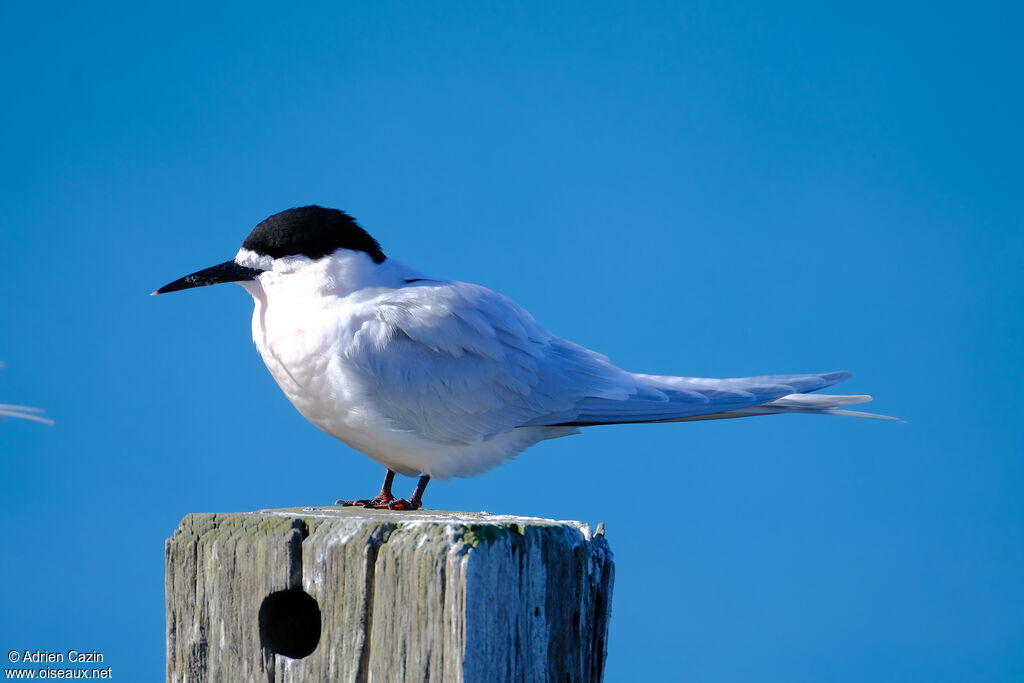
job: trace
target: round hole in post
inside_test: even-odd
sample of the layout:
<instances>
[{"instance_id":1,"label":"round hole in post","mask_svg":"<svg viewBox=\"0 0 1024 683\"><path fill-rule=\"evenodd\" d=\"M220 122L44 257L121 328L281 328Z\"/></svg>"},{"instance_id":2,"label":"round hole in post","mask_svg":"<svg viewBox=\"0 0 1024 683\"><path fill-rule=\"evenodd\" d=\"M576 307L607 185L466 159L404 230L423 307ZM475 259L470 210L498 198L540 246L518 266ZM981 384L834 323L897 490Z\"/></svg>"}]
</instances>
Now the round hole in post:
<instances>
[{"instance_id":1,"label":"round hole in post","mask_svg":"<svg viewBox=\"0 0 1024 683\"><path fill-rule=\"evenodd\" d=\"M292 589L272 593L263 600L258 615L261 644L263 648L273 653L282 655L295 659L301 659L311 654L316 648L319 642L321 633L321 613L317 601L307 593L299 589Z\"/></svg>"}]
</instances>

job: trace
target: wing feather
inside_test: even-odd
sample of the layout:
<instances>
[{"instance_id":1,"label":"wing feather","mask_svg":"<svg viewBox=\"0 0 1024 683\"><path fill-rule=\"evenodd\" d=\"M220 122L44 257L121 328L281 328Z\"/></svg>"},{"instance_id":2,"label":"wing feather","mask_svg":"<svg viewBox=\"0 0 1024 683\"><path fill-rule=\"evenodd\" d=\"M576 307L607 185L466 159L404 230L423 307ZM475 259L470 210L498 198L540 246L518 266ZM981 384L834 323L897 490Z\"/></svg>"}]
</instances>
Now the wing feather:
<instances>
[{"instance_id":1,"label":"wing feather","mask_svg":"<svg viewBox=\"0 0 1024 683\"><path fill-rule=\"evenodd\" d=\"M635 388L631 375L610 364L602 356L553 336L533 320L527 312L503 296L479 286L455 282L443 282L400 289L369 302L345 359L362 378L378 409L398 427L442 442L475 443L488 437L557 414L573 415L576 404L589 397L626 398Z\"/></svg>"},{"instance_id":2,"label":"wing feather","mask_svg":"<svg viewBox=\"0 0 1024 683\"><path fill-rule=\"evenodd\" d=\"M364 303L357 330L344 356L374 402L376 411L387 416L396 427L441 442L472 444L517 427L565 426L677 420L735 411L828 386L848 377L848 373L766 376L720 379L632 374L612 365L606 357L550 334L516 303L484 287L452 281L433 281L386 292Z\"/></svg>"}]
</instances>

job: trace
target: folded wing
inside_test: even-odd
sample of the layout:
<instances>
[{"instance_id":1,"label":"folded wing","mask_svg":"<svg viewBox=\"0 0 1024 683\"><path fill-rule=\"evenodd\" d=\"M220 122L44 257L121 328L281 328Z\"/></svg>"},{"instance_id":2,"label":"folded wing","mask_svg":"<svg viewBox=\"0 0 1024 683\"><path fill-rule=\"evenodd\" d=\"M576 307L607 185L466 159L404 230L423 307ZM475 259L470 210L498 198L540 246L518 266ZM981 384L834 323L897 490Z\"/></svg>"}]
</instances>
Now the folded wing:
<instances>
[{"instance_id":1,"label":"folded wing","mask_svg":"<svg viewBox=\"0 0 1024 683\"><path fill-rule=\"evenodd\" d=\"M850 376L843 372L722 379L659 376L629 373L611 364L606 357L550 334L516 303L484 287L451 281L429 281L385 293L366 302L351 344L344 351L346 364L357 373L379 412L387 416L395 427L441 442L472 444L517 427L570 426L707 419L711 416L740 417L771 412L836 412L834 402L816 404L785 399L829 386ZM760 412L741 412L759 406L767 406Z\"/></svg>"}]
</instances>

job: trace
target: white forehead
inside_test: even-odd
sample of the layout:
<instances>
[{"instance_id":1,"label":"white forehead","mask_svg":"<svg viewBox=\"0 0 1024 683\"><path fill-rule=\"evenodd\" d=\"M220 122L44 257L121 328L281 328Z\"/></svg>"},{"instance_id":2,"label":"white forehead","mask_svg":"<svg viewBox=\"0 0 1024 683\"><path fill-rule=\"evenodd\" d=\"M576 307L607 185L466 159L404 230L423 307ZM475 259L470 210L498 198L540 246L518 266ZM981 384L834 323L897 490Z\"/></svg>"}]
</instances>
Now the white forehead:
<instances>
[{"instance_id":1,"label":"white forehead","mask_svg":"<svg viewBox=\"0 0 1024 683\"><path fill-rule=\"evenodd\" d=\"M308 257L299 255L274 258L268 255L262 255L243 247L236 255L235 262L244 266L265 271L291 272L302 266L313 262Z\"/></svg>"},{"instance_id":2,"label":"white forehead","mask_svg":"<svg viewBox=\"0 0 1024 683\"><path fill-rule=\"evenodd\" d=\"M274 259L269 256L261 255L242 247L235 256L234 261L240 265L261 270L268 270L272 269Z\"/></svg>"}]
</instances>

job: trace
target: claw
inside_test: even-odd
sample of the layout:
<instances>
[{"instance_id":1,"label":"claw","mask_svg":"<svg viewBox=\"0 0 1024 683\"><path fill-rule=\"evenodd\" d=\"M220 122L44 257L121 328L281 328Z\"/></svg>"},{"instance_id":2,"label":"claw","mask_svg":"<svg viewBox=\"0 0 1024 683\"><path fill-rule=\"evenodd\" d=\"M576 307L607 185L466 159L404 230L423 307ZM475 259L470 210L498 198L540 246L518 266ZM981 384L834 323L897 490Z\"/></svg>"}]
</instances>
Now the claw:
<instances>
[{"instance_id":1,"label":"claw","mask_svg":"<svg viewBox=\"0 0 1024 683\"><path fill-rule=\"evenodd\" d=\"M420 476L418 483L410 499L396 498L391 493L393 480L395 475L394 471L388 469L381 491L375 498L368 499L348 500L338 499L335 504L343 506L353 506L374 509L380 509L409 511L421 509L422 505L422 496L426 486L430 479L429 475Z\"/></svg>"},{"instance_id":2,"label":"claw","mask_svg":"<svg viewBox=\"0 0 1024 683\"><path fill-rule=\"evenodd\" d=\"M422 506L417 502L413 502L403 498L388 501L387 509L396 510L417 510Z\"/></svg>"},{"instance_id":3,"label":"claw","mask_svg":"<svg viewBox=\"0 0 1024 683\"><path fill-rule=\"evenodd\" d=\"M394 498L387 498L379 496L371 499L345 500L340 499L334 504L344 506L353 506L369 508L377 508L382 505L386 506Z\"/></svg>"},{"instance_id":4,"label":"claw","mask_svg":"<svg viewBox=\"0 0 1024 683\"><path fill-rule=\"evenodd\" d=\"M350 501L344 500L335 501L337 505L362 507L370 509L404 511L410 511L420 509L420 504L403 498L397 499L387 499L378 498L374 499L363 499Z\"/></svg>"}]
</instances>

